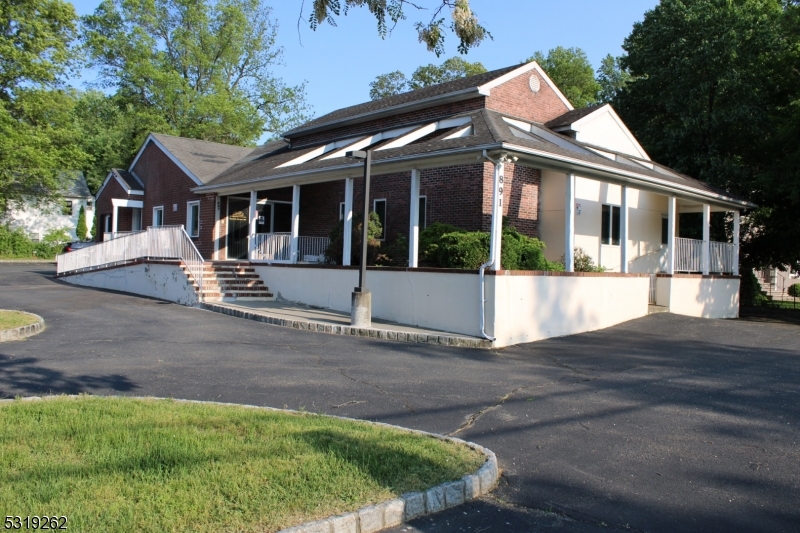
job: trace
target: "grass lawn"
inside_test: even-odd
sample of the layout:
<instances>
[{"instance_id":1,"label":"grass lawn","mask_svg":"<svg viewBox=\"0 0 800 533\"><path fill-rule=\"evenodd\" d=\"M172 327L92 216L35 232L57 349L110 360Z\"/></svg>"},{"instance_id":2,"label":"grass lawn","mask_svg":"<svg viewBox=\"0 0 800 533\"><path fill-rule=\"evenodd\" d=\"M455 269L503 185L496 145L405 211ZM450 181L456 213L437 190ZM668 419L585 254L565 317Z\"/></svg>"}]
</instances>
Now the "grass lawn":
<instances>
[{"instance_id":1,"label":"grass lawn","mask_svg":"<svg viewBox=\"0 0 800 533\"><path fill-rule=\"evenodd\" d=\"M289 414L242 407L183 403L165 400L86 397L27 402L17 401L0 404L0 515L65 515L69 531L136 532L194 531L203 532L271 532L304 521L353 510L412 490L421 490L477 470L485 457L467 447L399 431L309 414Z\"/></svg>"},{"instance_id":2,"label":"grass lawn","mask_svg":"<svg viewBox=\"0 0 800 533\"><path fill-rule=\"evenodd\" d=\"M18 311L8 310L0 310L0 330L10 329L37 323L39 319L31 314Z\"/></svg>"}]
</instances>

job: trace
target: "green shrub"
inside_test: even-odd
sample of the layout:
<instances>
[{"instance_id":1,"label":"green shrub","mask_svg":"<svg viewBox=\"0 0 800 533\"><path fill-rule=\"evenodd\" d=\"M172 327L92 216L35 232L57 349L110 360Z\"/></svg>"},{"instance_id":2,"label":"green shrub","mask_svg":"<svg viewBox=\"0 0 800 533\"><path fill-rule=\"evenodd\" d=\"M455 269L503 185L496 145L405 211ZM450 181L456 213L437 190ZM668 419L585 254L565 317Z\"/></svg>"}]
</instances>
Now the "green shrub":
<instances>
[{"instance_id":1,"label":"green shrub","mask_svg":"<svg viewBox=\"0 0 800 533\"><path fill-rule=\"evenodd\" d=\"M753 270L751 269L744 269L741 275L740 282L740 306L750 307L756 305L758 302L767 300L768 298L766 294L762 289L760 284Z\"/></svg>"},{"instance_id":2,"label":"green shrub","mask_svg":"<svg viewBox=\"0 0 800 533\"><path fill-rule=\"evenodd\" d=\"M792 297L796 298L800 297L800 283L797 283L793 284L787 288L787 294Z\"/></svg>"},{"instance_id":3,"label":"green shrub","mask_svg":"<svg viewBox=\"0 0 800 533\"><path fill-rule=\"evenodd\" d=\"M420 259L428 266L443 268L476 269L488 261L490 244L489 234L484 232L468 232L448 224L434 223L420 234ZM563 270L563 266L546 260L544 256L545 244L537 239L520 234L512 225L503 228L501 251L502 268L510 270Z\"/></svg>"},{"instance_id":4,"label":"green shrub","mask_svg":"<svg viewBox=\"0 0 800 533\"><path fill-rule=\"evenodd\" d=\"M76 225L76 233L77 239L82 241L87 238L88 230L86 222L86 218L84 206L81 204Z\"/></svg>"},{"instance_id":5,"label":"green shrub","mask_svg":"<svg viewBox=\"0 0 800 533\"><path fill-rule=\"evenodd\" d=\"M61 252L64 244L70 241L70 236L66 228L49 231L40 242L33 242L22 228L11 228L8 224L0 226L0 257L7 258L34 258L51 259Z\"/></svg>"},{"instance_id":6,"label":"green shrub","mask_svg":"<svg viewBox=\"0 0 800 533\"><path fill-rule=\"evenodd\" d=\"M343 262L344 221L340 220L333 228L329 235L330 243L325 252L326 262L341 265ZM368 242L367 263L371 265L376 261L381 243L377 238L382 234L382 227L378 216L375 212L371 212L369 216L368 235ZM362 247L362 219L361 215L354 217L352 226L351 247L351 264L360 264Z\"/></svg>"},{"instance_id":7,"label":"green shrub","mask_svg":"<svg viewBox=\"0 0 800 533\"><path fill-rule=\"evenodd\" d=\"M97 217L96 208L92 219L92 225L90 231L90 239L93 241L98 240L96 239L97 235Z\"/></svg>"},{"instance_id":8,"label":"green shrub","mask_svg":"<svg viewBox=\"0 0 800 533\"><path fill-rule=\"evenodd\" d=\"M604 272L606 271L605 267L596 265L591 257L580 247L574 247L574 272ZM560 259L560 263L563 268L566 263L565 255L562 255Z\"/></svg>"}]
</instances>

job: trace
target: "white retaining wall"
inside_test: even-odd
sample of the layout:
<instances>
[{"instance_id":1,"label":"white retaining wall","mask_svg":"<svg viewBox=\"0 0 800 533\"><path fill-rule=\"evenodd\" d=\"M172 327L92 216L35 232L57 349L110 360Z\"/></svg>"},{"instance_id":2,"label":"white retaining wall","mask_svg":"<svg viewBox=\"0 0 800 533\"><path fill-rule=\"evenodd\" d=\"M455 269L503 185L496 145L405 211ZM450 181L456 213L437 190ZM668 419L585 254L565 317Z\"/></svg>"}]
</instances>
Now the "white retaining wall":
<instances>
[{"instance_id":1,"label":"white retaining wall","mask_svg":"<svg viewBox=\"0 0 800 533\"><path fill-rule=\"evenodd\" d=\"M739 291L740 279L730 277L703 277L699 275L690 276L660 277L657 280L657 304L667 306L670 312L683 315L707 318L737 318L739 314Z\"/></svg>"},{"instance_id":2,"label":"white retaining wall","mask_svg":"<svg viewBox=\"0 0 800 533\"><path fill-rule=\"evenodd\" d=\"M479 336L479 284L477 275L469 273L433 273L429 272L368 270L366 284L372 294L372 314L373 318L474 336ZM279 299L350 312L352 292L358 281L358 271L351 269L273 267L254 265L257 272Z\"/></svg>"},{"instance_id":3,"label":"white retaining wall","mask_svg":"<svg viewBox=\"0 0 800 533\"><path fill-rule=\"evenodd\" d=\"M493 301L487 303L487 322L492 326L486 330L496 338L495 345L499 347L601 329L629 320L645 316L648 310L649 277L507 275L487 276L487 293Z\"/></svg>"},{"instance_id":4,"label":"white retaining wall","mask_svg":"<svg viewBox=\"0 0 800 533\"><path fill-rule=\"evenodd\" d=\"M95 288L108 289L162 299L185 305L193 305L198 302L198 298L184 271L177 265L145 264L123 266L96 271L92 271L66 276L60 279L68 283Z\"/></svg>"}]
</instances>

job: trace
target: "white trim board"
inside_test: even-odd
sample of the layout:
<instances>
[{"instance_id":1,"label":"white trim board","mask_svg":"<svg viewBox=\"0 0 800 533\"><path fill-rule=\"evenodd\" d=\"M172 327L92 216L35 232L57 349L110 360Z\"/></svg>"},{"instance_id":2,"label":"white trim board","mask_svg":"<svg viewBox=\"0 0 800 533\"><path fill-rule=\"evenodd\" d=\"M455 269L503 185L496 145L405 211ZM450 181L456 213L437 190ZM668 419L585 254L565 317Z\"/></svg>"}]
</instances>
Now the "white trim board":
<instances>
[{"instance_id":1,"label":"white trim board","mask_svg":"<svg viewBox=\"0 0 800 533\"><path fill-rule=\"evenodd\" d=\"M135 200L123 199L112 198L112 206L116 207L120 207L143 208L143 201L139 200Z\"/></svg>"}]
</instances>

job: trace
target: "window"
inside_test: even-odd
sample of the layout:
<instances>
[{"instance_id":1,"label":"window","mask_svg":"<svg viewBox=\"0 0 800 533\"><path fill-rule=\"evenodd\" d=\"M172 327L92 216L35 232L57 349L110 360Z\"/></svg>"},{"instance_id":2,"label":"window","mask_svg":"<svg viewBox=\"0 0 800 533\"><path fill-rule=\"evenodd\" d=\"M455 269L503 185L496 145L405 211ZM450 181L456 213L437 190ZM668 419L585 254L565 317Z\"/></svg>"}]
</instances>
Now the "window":
<instances>
[{"instance_id":1,"label":"window","mask_svg":"<svg viewBox=\"0 0 800 533\"><path fill-rule=\"evenodd\" d=\"M661 244L668 244L668 228L669 230L668 222L668 218L666 215L662 215L661 226Z\"/></svg>"},{"instance_id":2,"label":"window","mask_svg":"<svg viewBox=\"0 0 800 533\"><path fill-rule=\"evenodd\" d=\"M426 228L427 222L426 216L427 198L424 196L419 196L419 213L418 224L420 231Z\"/></svg>"},{"instance_id":3,"label":"window","mask_svg":"<svg viewBox=\"0 0 800 533\"><path fill-rule=\"evenodd\" d=\"M345 202L340 202L339 207L339 220L344 220L345 216Z\"/></svg>"},{"instance_id":4,"label":"window","mask_svg":"<svg viewBox=\"0 0 800 533\"><path fill-rule=\"evenodd\" d=\"M199 237L199 228L200 222L199 217L200 205L200 201L187 202L187 221L186 226L188 235L191 237Z\"/></svg>"},{"instance_id":5,"label":"window","mask_svg":"<svg viewBox=\"0 0 800 533\"><path fill-rule=\"evenodd\" d=\"M103 216L103 230L106 234L107 233L111 232L111 214L107 214Z\"/></svg>"},{"instance_id":6,"label":"window","mask_svg":"<svg viewBox=\"0 0 800 533\"><path fill-rule=\"evenodd\" d=\"M66 200L63 205L62 208L62 213L63 215L72 216L73 214L73 202L70 200Z\"/></svg>"},{"instance_id":7,"label":"window","mask_svg":"<svg viewBox=\"0 0 800 533\"><path fill-rule=\"evenodd\" d=\"M142 208L132 208L132 224L131 231L141 231L141 220Z\"/></svg>"},{"instance_id":8,"label":"window","mask_svg":"<svg viewBox=\"0 0 800 533\"><path fill-rule=\"evenodd\" d=\"M387 203L386 199L375 199L374 202L374 206L373 211L378 215L381 225L381 233L378 238L380 240L385 240L387 232L386 223L386 211Z\"/></svg>"},{"instance_id":9,"label":"window","mask_svg":"<svg viewBox=\"0 0 800 533\"><path fill-rule=\"evenodd\" d=\"M602 222L601 243L603 244L620 245L620 208L621 207L603 204L602 207Z\"/></svg>"},{"instance_id":10,"label":"window","mask_svg":"<svg viewBox=\"0 0 800 533\"><path fill-rule=\"evenodd\" d=\"M153 207L153 218L152 227L159 227L164 225L164 221L163 217L164 211L163 206L158 207Z\"/></svg>"}]
</instances>

